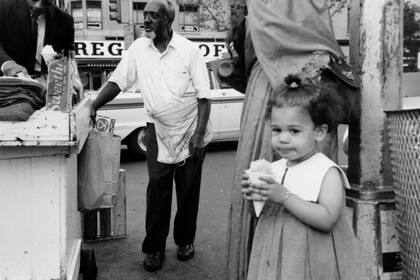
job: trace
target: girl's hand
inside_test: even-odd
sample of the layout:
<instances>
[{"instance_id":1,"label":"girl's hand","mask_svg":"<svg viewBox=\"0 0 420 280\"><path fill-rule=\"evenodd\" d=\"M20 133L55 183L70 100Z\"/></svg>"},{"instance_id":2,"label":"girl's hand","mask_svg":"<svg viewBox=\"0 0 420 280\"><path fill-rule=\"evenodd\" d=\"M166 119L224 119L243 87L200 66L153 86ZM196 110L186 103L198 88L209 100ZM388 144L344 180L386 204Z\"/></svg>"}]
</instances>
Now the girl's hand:
<instances>
[{"instance_id":1,"label":"girl's hand","mask_svg":"<svg viewBox=\"0 0 420 280\"><path fill-rule=\"evenodd\" d=\"M240 183L242 188L241 191L245 199L250 200L252 200L252 192L250 188L251 184L250 179L249 181L249 177L245 172L242 176L241 181Z\"/></svg>"},{"instance_id":2,"label":"girl's hand","mask_svg":"<svg viewBox=\"0 0 420 280\"><path fill-rule=\"evenodd\" d=\"M241 184L242 188L241 192L246 200L262 200L261 196L257 194L254 192L252 187L253 185L250 180L248 175L245 172L242 176Z\"/></svg>"},{"instance_id":3,"label":"girl's hand","mask_svg":"<svg viewBox=\"0 0 420 280\"><path fill-rule=\"evenodd\" d=\"M283 203L286 196L288 196L289 191L282 185L276 181L273 177L269 176L260 176L260 180L264 182L257 185L251 185L251 191L259 198L254 200L269 201L279 203Z\"/></svg>"}]
</instances>

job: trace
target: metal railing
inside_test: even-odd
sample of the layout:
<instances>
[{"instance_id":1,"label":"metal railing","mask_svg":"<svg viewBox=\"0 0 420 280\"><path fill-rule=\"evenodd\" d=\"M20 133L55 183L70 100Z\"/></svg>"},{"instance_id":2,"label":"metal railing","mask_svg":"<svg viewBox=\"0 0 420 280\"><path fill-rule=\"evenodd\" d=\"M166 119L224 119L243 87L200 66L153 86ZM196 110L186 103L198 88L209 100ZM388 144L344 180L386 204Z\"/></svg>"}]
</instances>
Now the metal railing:
<instances>
[{"instance_id":1,"label":"metal railing","mask_svg":"<svg viewBox=\"0 0 420 280\"><path fill-rule=\"evenodd\" d=\"M397 227L401 252L402 267L403 279L420 279L420 109L414 110L407 110L387 112L388 127L391 155L391 161L396 198L397 218Z\"/></svg>"}]
</instances>

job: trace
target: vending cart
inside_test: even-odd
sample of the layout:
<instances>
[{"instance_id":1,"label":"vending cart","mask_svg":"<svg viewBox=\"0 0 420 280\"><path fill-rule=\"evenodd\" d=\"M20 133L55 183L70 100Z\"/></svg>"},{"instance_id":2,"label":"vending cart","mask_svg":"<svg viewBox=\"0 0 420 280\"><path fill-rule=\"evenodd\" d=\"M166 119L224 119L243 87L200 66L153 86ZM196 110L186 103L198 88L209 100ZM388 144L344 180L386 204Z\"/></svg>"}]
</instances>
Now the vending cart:
<instances>
[{"instance_id":1,"label":"vending cart","mask_svg":"<svg viewBox=\"0 0 420 280\"><path fill-rule=\"evenodd\" d=\"M0 279L28 279L32 280L59 279L73 280L78 279L82 243L81 232L81 215L77 208L77 154L81 149L89 131L90 100L86 98L68 112L55 111L44 108L34 112L27 121L20 122L0 121Z\"/></svg>"}]
</instances>

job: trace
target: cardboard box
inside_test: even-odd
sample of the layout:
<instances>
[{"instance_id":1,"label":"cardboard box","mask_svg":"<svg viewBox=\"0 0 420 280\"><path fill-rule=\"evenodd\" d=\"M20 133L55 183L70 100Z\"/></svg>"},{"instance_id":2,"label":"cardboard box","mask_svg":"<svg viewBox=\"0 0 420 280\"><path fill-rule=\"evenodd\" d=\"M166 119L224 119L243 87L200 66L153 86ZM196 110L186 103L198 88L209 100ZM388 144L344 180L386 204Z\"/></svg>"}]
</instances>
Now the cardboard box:
<instances>
[{"instance_id":1,"label":"cardboard box","mask_svg":"<svg viewBox=\"0 0 420 280\"><path fill-rule=\"evenodd\" d=\"M64 58L57 59L50 62L48 66L47 91L46 102L46 106L47 110L67 112L71 110L72 105L71 101L72 95L72 86L71 77L72 67L69 58L63 57Z\"/></svg>"},{"instance_id":2,"label":"cardboard box","mask_svg":"<svg viewBox=\"0 0 420 280\"><path fill-rule=\"evenodd\" d=\"M101 132L108 132L113 133L114 131L114 130L116 119L105 116L98 115L96 118L95 129L96 131Z\"/></svg>"}]
</instances>

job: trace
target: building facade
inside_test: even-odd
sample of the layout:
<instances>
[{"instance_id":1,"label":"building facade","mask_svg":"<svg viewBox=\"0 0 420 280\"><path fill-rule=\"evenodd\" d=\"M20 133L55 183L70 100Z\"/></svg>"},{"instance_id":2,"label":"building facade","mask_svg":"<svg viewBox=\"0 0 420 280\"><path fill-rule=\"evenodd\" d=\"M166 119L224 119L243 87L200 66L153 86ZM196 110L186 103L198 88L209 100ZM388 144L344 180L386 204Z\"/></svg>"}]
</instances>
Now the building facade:
<instances>
[{"instance_id":1,"label":"building facade","mask_svg":"<svg viewBox=\"0 0 420 280\"><path fill-rule=\"evenodd\" d=\"M143 20L143 12L148 0L55 0L74 18L76 43L76 57L78 61L79 71L86 90L96 90L104 83L119 61L123 50L137 37L142 36ZM173 28L176 32L198 43L206 60L221 58L222 54L227 52L224 41L230 29L244 19L245 0L174 0L176 13ZM348 43L347 18L347 8L334 13L334 25L337 37L344 44ZM119 9L120 22L111 19L115 17L115 8ZM115 2L120 3L115 6Z\"/></svg>"},{"instance_id":2,"label":"building facade","mask_svg":"<svg viewBox=\"0 0 420 280\"><path fill-rule=\"evenodd\" d=\"M111 9L115 0L56 0L64 2L60 6L73 16L75 25L76 55L82 80L87 90L97 90L106 80L120 59L123 50L137 37L141 36L143 25L143 13L147 0L119 0L117 7L120 11L120 22L112 20L113 16ZM176 12L173 29L182 35L200 44L200 48L207 59L220 57L225 50L224 40L230 27L243 18L244 6L244 0L175 0Z\"/></svg>"}]
</instances>

